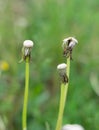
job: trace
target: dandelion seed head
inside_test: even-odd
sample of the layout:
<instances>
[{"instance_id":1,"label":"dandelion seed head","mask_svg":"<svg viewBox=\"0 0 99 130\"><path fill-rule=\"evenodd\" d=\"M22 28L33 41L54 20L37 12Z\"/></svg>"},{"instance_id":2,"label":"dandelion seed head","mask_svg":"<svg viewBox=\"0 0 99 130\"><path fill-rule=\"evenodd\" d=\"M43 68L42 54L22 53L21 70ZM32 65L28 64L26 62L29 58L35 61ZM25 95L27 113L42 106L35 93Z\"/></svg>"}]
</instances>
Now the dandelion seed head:
<instances>
[{"instance_id":1,"label":"dandelion seed head","mask_svg":"<svg viewBox=\"0 0 99 130\"><path fill-rule=\"evenodd\" d=\"M34 44L33 41L29 40L25 40L23 43L23 45L25 48L29 48L33 47Z\"/></svg>"},{"instance_id":2,"label":"dandelion seed head","mask_svg":"<svg viewBox=\"0 0 99 130\"><path fill-rule=\"evenodd\" d=\"M69 38L65 38L63 41L62 47L64 48L64 47L68 46L72 48L79 42L73 37L67 37Z\"/></svg>"}]
</instances>

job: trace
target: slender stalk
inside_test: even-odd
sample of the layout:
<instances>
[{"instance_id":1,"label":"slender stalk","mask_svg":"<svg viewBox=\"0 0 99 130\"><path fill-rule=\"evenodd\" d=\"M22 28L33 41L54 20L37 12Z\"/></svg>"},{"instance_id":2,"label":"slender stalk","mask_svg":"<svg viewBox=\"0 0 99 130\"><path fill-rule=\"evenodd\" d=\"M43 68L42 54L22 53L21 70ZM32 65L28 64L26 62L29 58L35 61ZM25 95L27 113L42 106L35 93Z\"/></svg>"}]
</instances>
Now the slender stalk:
<instances>
[{"instance_id":1,"label":"slender stalk","mask_svg":"<svg viewBox=\"0 0 99 130\"><path fill-rule=\"evenodd\" d=\"M68 57L67 60L67 75L69 79L70 69L70 57Z\"/></svg>"},{"instance_id":2,"label":"slender stalk","mask_svg":"<svg viewBox=\"0 0 99 130\"><path fill-rule=\"evenodd\" d=\"M27 107L28 99L28 95L29 81L29 59L27 56L26 60L26 64L25 73L25 87L24 98L23 109L22 120L22 124L23 130L27 130Z\"/></svg>"},{"instance_id":3,"label":"slender stalk","mask_svg":"<svg viewBox=\"0 0 99 130\"><path fill-rule=\"evenodd\" d=\"M46 130L50 130L50 126L49 126L48 122L45 122L46 128Z\"/></svg>"},{"instance_id":4,"label":"slender stalk","mask_svg":"<svg viewBox=\"0 0 99 130\"><path fill-rule=\"evenodd\" d=\"M66 100L68 88L68 83L64 84L63 82L60 87L62 88L60 88L61 90L60 98L59 109L58 118L56 126L56 130L61 130L62 124L63 114ZM67 60L67 75L69 79L70 69L70 56Z\"/></svg>"}]
</instances>

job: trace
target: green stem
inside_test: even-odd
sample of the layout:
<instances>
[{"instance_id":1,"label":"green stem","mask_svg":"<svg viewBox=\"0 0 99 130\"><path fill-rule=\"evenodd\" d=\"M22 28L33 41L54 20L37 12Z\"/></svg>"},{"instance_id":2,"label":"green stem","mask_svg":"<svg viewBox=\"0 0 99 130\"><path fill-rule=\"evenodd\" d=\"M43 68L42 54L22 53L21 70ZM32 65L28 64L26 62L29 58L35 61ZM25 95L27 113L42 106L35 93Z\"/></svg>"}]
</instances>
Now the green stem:
<instances>
[{"instance_id":1,"label":"green stem","mask_svg":"<svg viewBox=\"0 0 99 130\"><path fill-rule=\"evenodd\" d=\"M25 87L24 98L23 109L22 120L22 124L23 130L27 130L27 107L28 99L28 95L29 81L29 60L28 56L26 60L26 64L25 77Z\"/></svg>"},{"instance_id":2,"label":"green stem","mask_svg":"<svg viewBox=\"0 0 99 130\"><path fill-rule=\"evenodd\" d=\"M60 101L59 105L59 109L58 118L56 126L56 130L61 130L62 124L63 114L65 106L66 98L67 97L68 85L69 83L64 84L63 82L60 87L61 87ZM67 60L67 74L69 80L70 66L70 56Z\"/></svg>"}]
</instances>

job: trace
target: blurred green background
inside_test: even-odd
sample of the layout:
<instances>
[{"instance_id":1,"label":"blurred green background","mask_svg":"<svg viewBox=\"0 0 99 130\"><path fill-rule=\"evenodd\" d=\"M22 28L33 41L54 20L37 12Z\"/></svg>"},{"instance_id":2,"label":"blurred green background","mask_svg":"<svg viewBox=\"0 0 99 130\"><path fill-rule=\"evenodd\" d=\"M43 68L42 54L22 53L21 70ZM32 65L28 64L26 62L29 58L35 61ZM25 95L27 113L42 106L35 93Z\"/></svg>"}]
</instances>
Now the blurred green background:
<instances>
[{"instance_id":1,"label":"blurred green background","mask_svg":"<svg viewBox=\"0 0 99 130\"><path fill-rule=\"evenodd\" d=\"M60 91L60 83L59 78L56 67L58 64L66 61L62 54L62 40L69 36L74 36L80 43L74 48L73 55L73 61L71 61L70 83L69 88L68 94L67 101L65 108L63 124L72 123L76 123L80 124L84 126L85 130L99 130L99 78L99 43L99 0L58 0L0 0L0 60L2 65L2 61L7 62L9 66L9 70L5 71L1 69L2 72L0 76L0 130L21 130L21 119L23 103L24 88L25 74L25 64L24 62L20 64L18 63L21 58L21 51L22 45L24 40L29 39L34 41L34 47L32 51L32 60L30 64L30 84L29 89L28 112L28 130L46 130L46 123L48 123L51 129L54 130L56 124L58 112L58 107Z\"/></svg>"}]
</instances>

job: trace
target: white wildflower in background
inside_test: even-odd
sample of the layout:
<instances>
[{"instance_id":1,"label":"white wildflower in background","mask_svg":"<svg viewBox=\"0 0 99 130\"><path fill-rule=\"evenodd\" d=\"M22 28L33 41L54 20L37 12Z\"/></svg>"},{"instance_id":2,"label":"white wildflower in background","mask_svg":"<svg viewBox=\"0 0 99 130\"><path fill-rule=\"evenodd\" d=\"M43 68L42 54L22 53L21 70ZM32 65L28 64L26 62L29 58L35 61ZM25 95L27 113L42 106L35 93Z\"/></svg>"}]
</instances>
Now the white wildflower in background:
<instances>
[{"instance_id":1,"label":"white wildflower in background","mask_svg":"<svg viewBox=\"0 0 99 130\"><path fill-rule=\"evenodd\" d=\"M62 128L62 130L84 130L84 129L81 125L77 124L66 124L68 125L64 125Z\"/></svg>"}]
</instances>

